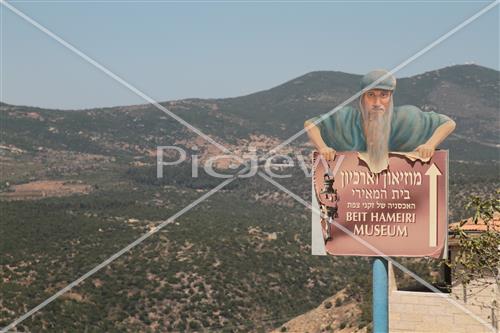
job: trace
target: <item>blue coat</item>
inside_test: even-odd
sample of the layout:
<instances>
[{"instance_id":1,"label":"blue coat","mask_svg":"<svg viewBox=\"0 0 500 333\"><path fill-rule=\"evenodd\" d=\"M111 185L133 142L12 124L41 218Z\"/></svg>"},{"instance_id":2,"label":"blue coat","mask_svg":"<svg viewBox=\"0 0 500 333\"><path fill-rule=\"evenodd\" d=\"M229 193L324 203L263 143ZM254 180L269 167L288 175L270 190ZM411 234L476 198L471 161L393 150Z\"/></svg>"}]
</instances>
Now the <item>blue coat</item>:
<instances>
[{"instance_id":1,"label":"blue coat","mask_svg":"<svg viewBox=\"0 0 500 333\"><path fill-rule=\"evenodd\" d=\"M433 112L424 112L415 106L405 105L404 106L394 107L391 119L391 132L389 142L389 151L405 152L414 151L416 147L425 143L439 126L452 119L444 115ZM326 145L333 148L338 151L366 151L366 142L362 126L362 119L361 112L351 106L345 106L334 113L317 124L320 129L322 138ZM309 121L313 122L322 116L318 116L310 119Z\"/></svg>"}]
</instances>

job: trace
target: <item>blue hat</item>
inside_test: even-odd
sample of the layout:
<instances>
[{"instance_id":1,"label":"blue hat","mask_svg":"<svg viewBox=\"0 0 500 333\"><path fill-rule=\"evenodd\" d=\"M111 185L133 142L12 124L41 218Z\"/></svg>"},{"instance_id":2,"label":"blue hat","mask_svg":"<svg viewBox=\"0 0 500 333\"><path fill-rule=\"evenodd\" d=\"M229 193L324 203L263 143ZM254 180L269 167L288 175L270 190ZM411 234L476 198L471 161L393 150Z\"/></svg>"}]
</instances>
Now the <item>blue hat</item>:
<instances>
[{"instance_id":1,"label":"blue hat","mask_svg":"<svg viewBox=\"0 0 500 333\"><path fill-rule=\"evenodd\" d=\"M377 69L379 70L374 70L368 73L362 77L360 84L362 90L384 76L387 75L384 79L379 82L374 86L370 89L378 89L394 91L396 86L396 79L392 74L386 75L390 72L382 69Z\"/></svg>"}]
</instances>

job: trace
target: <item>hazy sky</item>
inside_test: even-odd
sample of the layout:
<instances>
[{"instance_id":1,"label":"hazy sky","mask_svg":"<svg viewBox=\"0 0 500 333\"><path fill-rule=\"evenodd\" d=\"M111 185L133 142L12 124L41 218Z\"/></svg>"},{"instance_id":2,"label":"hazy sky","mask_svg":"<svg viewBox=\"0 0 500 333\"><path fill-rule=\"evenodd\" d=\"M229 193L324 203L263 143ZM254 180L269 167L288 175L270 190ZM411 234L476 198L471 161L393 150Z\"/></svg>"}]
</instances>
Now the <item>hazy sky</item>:
<instances>
[{"instance_id":1,"label":"hazy sky","mask_svg":"<svg viewBox=\"0 0 500 333\"><path fill-rule=\"evenodd\" d=\"M76 2L9 1L17 8L157 101L194 97L209 98L236 96L270 88L314 70L334 70L360 74L375 68L391 69L489 4L489 1L337 2L209 2L106 2L89 0ZM145 101L0 4L2 33L1 100L7 103L65 109L137 104ZM472 62L499 70L499 5L399 72L397 77L404 77L451 65Z\"/></svg>"}]
</instances>

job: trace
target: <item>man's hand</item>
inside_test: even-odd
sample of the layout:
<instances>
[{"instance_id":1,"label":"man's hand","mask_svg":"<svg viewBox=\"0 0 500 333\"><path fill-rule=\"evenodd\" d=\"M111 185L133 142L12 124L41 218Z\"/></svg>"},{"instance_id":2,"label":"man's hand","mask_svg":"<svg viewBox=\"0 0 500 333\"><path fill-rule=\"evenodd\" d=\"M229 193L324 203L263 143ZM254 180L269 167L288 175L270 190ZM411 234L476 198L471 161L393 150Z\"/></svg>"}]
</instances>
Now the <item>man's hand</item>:
<instances>
[{"instance_id":1,"label":"man's hand","mask_svg":"<svg viewBox=\"0 0 500 333\"><path fill-rule=\"evenodd\" d=\"M336 152L333 148L329 147L319 148L319 153L322 155L325 160L334 160Z\"/></svg>"},{"instance_id":2,"label":"man's hand","mask_svg":"<svg viewBox=\"0 0 500 333\"><path fill-rule=\"evenodd\" d=\"M429 144L422 144L415 149L416 152L418 152L421 158L431 158L433 155L435 151L435 147L433 145Z\"/></svg>"}]
</instances>

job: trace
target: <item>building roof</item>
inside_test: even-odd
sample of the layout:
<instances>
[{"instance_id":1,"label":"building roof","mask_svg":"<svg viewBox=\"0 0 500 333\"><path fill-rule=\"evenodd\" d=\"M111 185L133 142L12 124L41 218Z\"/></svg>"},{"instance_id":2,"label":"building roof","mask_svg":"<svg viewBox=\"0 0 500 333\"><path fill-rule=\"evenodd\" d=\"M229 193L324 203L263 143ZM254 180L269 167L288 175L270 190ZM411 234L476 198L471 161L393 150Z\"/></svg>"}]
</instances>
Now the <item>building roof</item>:
<instances>
[{"instance_id":1,"label":"building roof","mask_svg":"<svg viewBox=\"0 0 500 333\"><path fill-rule=\"evenodd\" d=\"M457 222L449 224L449 231L453 231L455 229L459 228L467 232L482 232L487 230L487 224L481 219L478 220L477 223L474 223L472 218L468 218L466 223L460 227L461 222ZM496 212L493 217L493 219L489 221L489 225L496 231L500 232L500 213Z\"/></svg>"}]
</instances>

